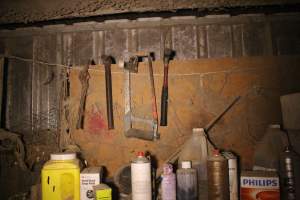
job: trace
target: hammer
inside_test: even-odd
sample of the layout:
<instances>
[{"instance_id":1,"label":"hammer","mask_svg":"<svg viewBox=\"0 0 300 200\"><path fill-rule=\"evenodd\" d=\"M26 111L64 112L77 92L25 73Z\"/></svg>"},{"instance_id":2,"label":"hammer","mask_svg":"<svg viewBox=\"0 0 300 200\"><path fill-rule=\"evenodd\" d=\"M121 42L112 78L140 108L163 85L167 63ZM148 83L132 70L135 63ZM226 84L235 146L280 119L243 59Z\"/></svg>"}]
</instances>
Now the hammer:
<instances>
[{"instance_id":1,"label":"hammer","mask_svg":"<svg viewBox=\"0 0 300 200\"><path fill-rule=\"evenodd\" d=\"M163 60L164 66L164 77L162 90L161 101L161 116L160 125L163 126L167 126L168 105L168 74L169 62L172 56L173 52L171 49L166 48L164 52L164 56Z\"/></svg>"},{"instance_id":2,"label":"hammer","mask_svg":"<svg viewBox=\"0 0 300 200\"><path fill-rule=\"evenodd\" d=\"M102 54L101 58L105 68L105 72L106 90L106 97L107 111L108 129L114 129L113 109L112 89L111 70L112 58L111 56L103 55Z\"/></svg>"}]
</instances>

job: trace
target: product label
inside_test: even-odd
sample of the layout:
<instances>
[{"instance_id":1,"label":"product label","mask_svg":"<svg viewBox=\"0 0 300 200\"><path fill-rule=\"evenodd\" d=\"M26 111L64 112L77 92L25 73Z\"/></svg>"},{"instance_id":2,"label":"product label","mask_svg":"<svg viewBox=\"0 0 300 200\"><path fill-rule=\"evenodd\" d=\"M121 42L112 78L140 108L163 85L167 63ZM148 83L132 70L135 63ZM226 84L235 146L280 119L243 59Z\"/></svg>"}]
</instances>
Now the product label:
<instances>
[{"instance_id":1,"label":"product label","mask_svg":"<svg viewBox=\"0 0 300 200\"><path fill-rule=\"evenodd\" d=\"M251 188L257 188L274 189L278 189L279 187L279 179L274 177L241 177L241 185L242 187Z\"/></svg>"},{"instance_id":2,"label":"product label","mask_svg":"<svg viewBox=\"0 0 300 200\"><path fill-rule=\"evenodd\" d=\"M97 190L96 193L96 200L111 200L112 198L111 193L111 189L105 189L101 190Z\"/></svg>"},{"instance_id":3,"label":"product label","mask_svg":"<svg viewBox=\"0 0 300 200\"><path fill-rule=\"evenodd\" d=\"M241 177L241 200L279 200L280 198L279 185L279 178L277 177Z\"/></svg>"},{"instance_id":4,"label":"product label","mask_svg":"<svg viewBox=\"0 0 300 200\"><path fill-rule=\"evenodd\" d=\"M81 174L80 179L80 186L81 192L80 190L81 200L92 200L94 199L93 190L93 186L98 185L100 183L100 179L99 174Z\"/></svg>"}]
</instances>

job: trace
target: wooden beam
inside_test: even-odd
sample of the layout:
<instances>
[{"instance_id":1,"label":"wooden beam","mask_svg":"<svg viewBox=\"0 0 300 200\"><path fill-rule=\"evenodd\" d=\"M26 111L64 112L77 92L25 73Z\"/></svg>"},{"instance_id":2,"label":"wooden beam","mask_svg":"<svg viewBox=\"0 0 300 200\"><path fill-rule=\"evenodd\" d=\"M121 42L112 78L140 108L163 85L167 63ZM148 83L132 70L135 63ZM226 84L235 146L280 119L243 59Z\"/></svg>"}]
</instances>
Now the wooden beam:
<instances>
[{"instance_id":1,"label":"wooden beam","mask_svg":"<svg viewBox=\"0 0 300 200\"><path fill-rule=\"evenodd\" d=\"M4 69L3 71L4 65L4 56L2 55L0 55L0 124L2 124L2 113L1 115L2 111L2 107L3 91L3 73Z\"/></svg>"}]
</instances>

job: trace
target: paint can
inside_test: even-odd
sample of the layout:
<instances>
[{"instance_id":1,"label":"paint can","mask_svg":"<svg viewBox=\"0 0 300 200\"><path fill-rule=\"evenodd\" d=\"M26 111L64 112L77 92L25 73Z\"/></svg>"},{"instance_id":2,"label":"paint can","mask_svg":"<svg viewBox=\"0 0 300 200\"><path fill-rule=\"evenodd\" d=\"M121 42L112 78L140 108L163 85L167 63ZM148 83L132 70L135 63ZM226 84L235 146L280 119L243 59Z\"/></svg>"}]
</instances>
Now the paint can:
<instances>
[{"instance_id":1,"label":"paint can","mask_svg":"<svg viewBox=\"0 0 300 200\"><path fill-rule=\"evenodd\" d=\"M197 170L192 168L191 163L191 161L182 161L181 169L178 169L177 172L177 200L198 200L198 193L197 174Z\"/></svg>"},{"instance_id":2,"label":"paint can","mask_svg":"<svg viewBox=\"0 0 300 200\"><path fill-rule=\"evenodd\" d=\"M131 163L131 174L132 194L132 200L151 200L152 196L151 179L151 165L149 160L145 157L143 152L138 152L137 158Z\"/></svg>"},{"instance_id":3,"label":"paint can","mask_svg":"<svg viewBox=\"0 0 300 200\"><path fill-rule=\"evenodd\" d=\"M229 185L228 166L228 162L220 153L218 149L213 150L213 155L208 158L207 163L208 184L208 199L211 200L229 200L230 197L229 192Z\"/></svg>"},{"instance_id":4,"label":"paint can","mask_svg":"<svg viewBox=\"0 0 300 200\"><path fill-rule=\"evenodd\" d=\"M228 166L229 182L230 200L238 200L238 173L237 158L233 153L228 151L223 151L222 154L228 161Z\"/></svg>"},{"instance_id":5,"label":"paint can","mask_svg":"<svg viewBox=\"0 0 300 200\"><path fill-rule=\"evenodd\" d=\"M163 171L161 187L162 187L162 200L176 200L176 177L174 173L173 172L173 168L171 164L164 164Z\"/></svg>"}]
</instances>

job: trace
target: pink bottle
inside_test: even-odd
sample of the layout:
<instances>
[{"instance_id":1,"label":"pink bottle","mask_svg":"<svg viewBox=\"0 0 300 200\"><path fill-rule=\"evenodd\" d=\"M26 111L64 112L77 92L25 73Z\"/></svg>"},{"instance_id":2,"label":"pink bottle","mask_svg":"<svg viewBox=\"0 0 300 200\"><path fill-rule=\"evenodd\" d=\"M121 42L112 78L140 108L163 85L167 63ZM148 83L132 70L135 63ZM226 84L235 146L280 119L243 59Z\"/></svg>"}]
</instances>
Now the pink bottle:
<instances>
[{"instance_id":1,"label":"pink bottle","mask_svg":"<svg viewBox=\"0 0 300 200\"><path fill-rule=\"evenodd\" d=\"M176 200L176 177L174 173L173 172L173 168L171 164L164 164L163 171L161 187L162 185L162 200Z\"/></svg>"}]
</instances>

